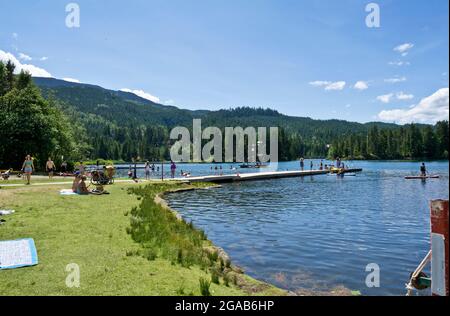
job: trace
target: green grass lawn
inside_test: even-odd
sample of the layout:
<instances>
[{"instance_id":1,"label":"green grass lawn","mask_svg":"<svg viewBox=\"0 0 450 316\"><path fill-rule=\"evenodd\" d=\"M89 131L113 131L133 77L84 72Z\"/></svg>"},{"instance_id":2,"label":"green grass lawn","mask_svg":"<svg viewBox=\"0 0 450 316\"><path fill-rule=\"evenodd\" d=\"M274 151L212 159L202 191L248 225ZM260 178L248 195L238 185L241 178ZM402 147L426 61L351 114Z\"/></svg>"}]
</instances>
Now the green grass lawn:
<instances>
[{"instance_id":1,"label":"green grass lawn","mask_svg":"<svg viewBox=\"0 0 450 316\"><path fill-rule=\"evenodd\" d=\"M211 273L197 264L186 266L160 256L153 260L149 260L140 254L144 249L141 243L134 241L131 235L126 232L130 230L130 216L132 208L140 205L142 197L127 193L129 188L137 185L122 183L107 187L111 194L100 196L59 196L59 189L70 188L70 185L37 186L0 189L0 209L16 209L16 214L1 217L7 222L0 226L0 240L11 240L23 238L34 238L37 247L39 262L37 266L11 270L0 270L0 294L5 295L200 295L199 278L211 280ZM237 282L224 286L222 279L219 285L213 283L210 288L212 295L226 296L239 295L285 295L284 291L257 281L245 275L237 275ZM65 280L69 274L66 270L66 265L76 263L80 268L80 288L67 288Z\"/></svg>"},{"instance_id":2,"label":"green grass lawn","mask_svg":"<svg viewBox=\"0 0 450 316\"><path fill-rule=\"evenodd\" d=\"M59 177L55 177L52 179L47 178L49 177L38 176L40 177L32 177L31 182L33 184L39 184L59 182L66 182L68 183L73 181L73 177L65 177L67 178ZM22 178L12 177L8 180L0 180L0 187L10 184L25 184L26 182L26 177Z\"/></svg>"}]
</instances>

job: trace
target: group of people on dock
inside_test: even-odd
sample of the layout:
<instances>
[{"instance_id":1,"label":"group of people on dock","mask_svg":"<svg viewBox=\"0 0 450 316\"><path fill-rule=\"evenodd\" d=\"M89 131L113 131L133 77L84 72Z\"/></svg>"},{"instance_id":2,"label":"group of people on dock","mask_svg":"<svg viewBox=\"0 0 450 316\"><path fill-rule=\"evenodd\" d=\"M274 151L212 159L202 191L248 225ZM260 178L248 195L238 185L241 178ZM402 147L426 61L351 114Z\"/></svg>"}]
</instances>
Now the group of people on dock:
<instances>
[{"instance_id":1,"label":"group of people on dock","mask_svg":"<svg viewBox=\"0 0 450 316\"><path fill-rule=\"evenodd\" d=\"M324 164L324 162L322 159L319 164L319 170L326 170L328 169L328 165ZM300 170L303 171L305 170L305 160L304 158L300 158ZM310 163L310 170L314 170L315 165L313 160L311 160Z\"/></svg>"},{"instance_id":2,"label":"group of people on dock","mask_svg":"<svg viewBox=\"0 0 450 316\"><path fill-rule=\"evenodd\" d=\"M25 176L27 186L31 183L31 177L35 170L34 160L31 155L27 155L22 165L21 170ZM86 192L83 177L86 177L86 166L80 161L75 168L75 175L78 179L79 187L82 192ZM324 160L321 160L318 166L318 170L329 170L333 168L344 169L347 167L338 156L334 164L324 164ZM155 165L155 163L151 163L147 161L144 166L145 179L150 180L152 175L160 172L160 166ZM49 179L53 179L56 171L56 164L49 156L45 165L45 169L48 175ZM62 161L60 169L60 175L66 176L68 171L68 162ZM177 166L175 162L171 160L170 165L170 176L173 180L176 174ZM210 166L211 171L221 175L223 174L223 169L221 165ZM422 163L420 167L420 177L427 177L427 169L425 163ZM137 179L136 165L133 172L131 165L128 174L129 178ZM2 178L7 180L12 172L12 168L2 173ZM302 156L300 159L300 170L305 171L305 160ZM180 173L182 177L190 177L190 173L182 170ZM310 160L309 164L310 170L314 170L315 164L314 160ZM235 170L235 168L231 165L231 169Z\"/></svg>"}]
</instances>

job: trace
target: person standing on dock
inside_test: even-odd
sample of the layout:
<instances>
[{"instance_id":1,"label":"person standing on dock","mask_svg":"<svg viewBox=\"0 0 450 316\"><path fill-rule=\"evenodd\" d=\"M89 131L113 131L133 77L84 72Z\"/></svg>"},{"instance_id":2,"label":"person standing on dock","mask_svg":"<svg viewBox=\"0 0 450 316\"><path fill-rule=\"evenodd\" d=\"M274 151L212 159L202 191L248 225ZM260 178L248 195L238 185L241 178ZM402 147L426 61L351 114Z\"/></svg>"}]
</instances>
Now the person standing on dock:
<instances>
[{"instance_id":1,"label":"person standing on dock","mask_svg":"<svg viewBox=\"0 0 450 316\"><path fill-rule=\"evenodd\" d=\"M427 176L427 172L426 168L425 163L422 163L421 167L420 168L421 175L422 177L426 177Z\"/></svg>"},{"instance_id":2,"label":"person standing on dock","mask_svg":"<svg viewBox=\"0 0 450 316\"><path fill-rule=\"evenodd\" d=\"M301 158L300 161L300 167L301 171L304 171L304 158Z\"/></svg>"},{"instance_id":3,"label":"person standing on dock","mask_svg":"<svg viewBox=\"0 0 450 316\"><path fill-rule=\"evenodd\" d=\"M310 170L313 170L314 166L314 164L313 160L311 160L310 165Z\"/></svg>"},{"instance_id":4,"label":"person standing on dock","mask_svg":"<svg viewBox=\"0 0 450 316\"><path fill-rule=\"evenodd\" d=\"M150 164L148 160L145 164L145 168L144 166L145 172L145 176L146 180L149 180L150 178Z\"/></svg>"},{"instance_id":5,"label":"person standing on dock","mask_svg":"<svg viewBox=\"0 0 450 316\"><path fill-rule=\"evenodd\" d=\"M320 168L318 169L323 170L324 166L323 161L322 159L320 163Z\"/></svg>"},{"instance_id":6,"label":"person standing on dock","mask_svg":"<svg viewBox=\"0 0 450 316\"><path fill-rule=\"evenodd\" d=\"M176 165L172 160L171 162L171 168L170 166L171 170L171 177L174 178L175 178L176 166Z\"/></svg>"}]
</instances>

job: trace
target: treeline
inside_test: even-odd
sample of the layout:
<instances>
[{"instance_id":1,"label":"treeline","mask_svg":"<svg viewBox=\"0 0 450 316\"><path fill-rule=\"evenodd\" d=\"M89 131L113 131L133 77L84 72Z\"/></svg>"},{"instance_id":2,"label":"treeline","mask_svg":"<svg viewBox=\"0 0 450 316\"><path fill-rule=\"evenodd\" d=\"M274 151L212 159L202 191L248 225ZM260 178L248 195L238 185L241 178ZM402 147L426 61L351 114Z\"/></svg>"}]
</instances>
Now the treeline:
<instances>
[{"instance_id":1,"label":"treeline","mask_svg":"<svg viewBox=\"0 0 450 316\"><path fill-rule=\"evenodd\" d=\"M0 63L0 168L20 168L27 154L31 154L35 160L35 166L42 167L50 156L55 158L63 156L67 159L75 159L81 155L79 149L84 147L77 140L75 127L51 100L44 99L39 90L33 83L30 75L22 71L19 75L14 75L15 67L12 62Z\"/></svg>"},{"instance_id":2,"label":"treeline","mask_svg":"<svg viewBox=\"0 0 450 316\"><path fill-rule=\"evenodd\" d=\"M330 148L328 155L330 157L342 157L350 159L436 159L448 159L449 133L449 121L440 121L435 126L410 124L394 129L380 129L376 126L369 129L368 133L347 135L335 140Z\"/></svg>"}]
</instances>

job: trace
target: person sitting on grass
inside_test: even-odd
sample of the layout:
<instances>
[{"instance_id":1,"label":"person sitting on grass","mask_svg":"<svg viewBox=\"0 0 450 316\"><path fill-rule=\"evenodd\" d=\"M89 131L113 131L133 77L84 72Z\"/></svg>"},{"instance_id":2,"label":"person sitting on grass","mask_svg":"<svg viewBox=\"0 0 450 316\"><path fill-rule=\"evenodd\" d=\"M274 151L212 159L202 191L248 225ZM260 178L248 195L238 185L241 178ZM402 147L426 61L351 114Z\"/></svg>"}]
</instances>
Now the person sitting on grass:
<instances>
[{"instance_id":1,"label":"person sitting on grass","mask_svg":"<svg viewBox=\"0 0 450 316\"><path fill-rule=\"evenodd\" d=\"M86 181L87 177L83 175L81 175L80 178L80 180L77 187L77 193L81 195L86 195L90 193L90 191L89 191L85 181Z\"/></svg>"},{"instance_id":2,"label":"person sitting on grass","mask_svg":"<svg viewBox=\"0 0 450 316\"><path fill-rule=\"evenodd\" d=\"M76 193L80 195L86 195L91 194L96 195L109 194L109 192L105 191L103 187L104 186L98 185L96 188L96 189L90 191L87 186L85 180L86 182L87 177L83 175L79 177L80 179L79 183L78 184L77 191Z\"/></svg>"},{"instance_id":3,"label":"person sitting on grass","mask_svg":"<svg viewBox=\"0 0 450 316\"><path fill-rule=\"evenodd\" d=\"M80 176L78 172L77 173L76 171L75 176L72 186L72 190L74 193L78 193L78 188L81 178L80 180Z\"/></svg>"}]
</instances>

